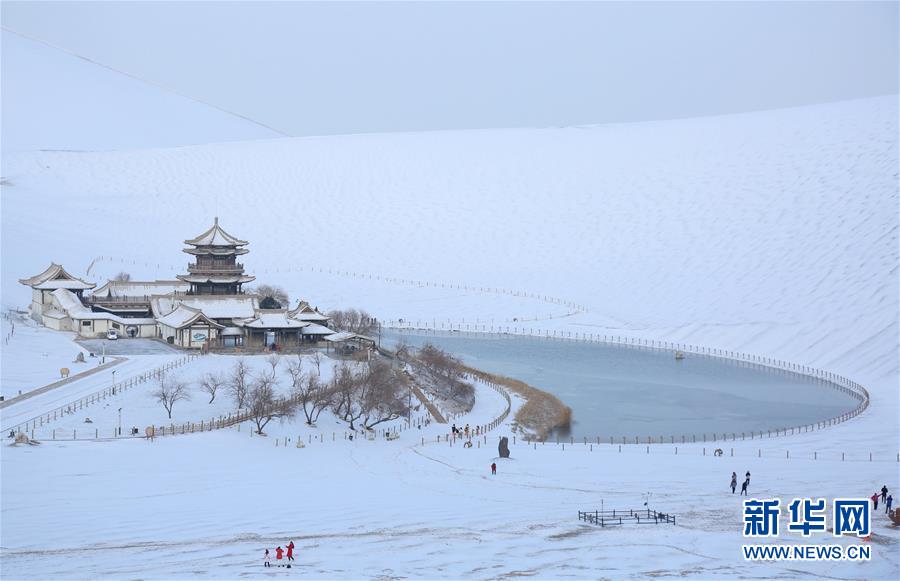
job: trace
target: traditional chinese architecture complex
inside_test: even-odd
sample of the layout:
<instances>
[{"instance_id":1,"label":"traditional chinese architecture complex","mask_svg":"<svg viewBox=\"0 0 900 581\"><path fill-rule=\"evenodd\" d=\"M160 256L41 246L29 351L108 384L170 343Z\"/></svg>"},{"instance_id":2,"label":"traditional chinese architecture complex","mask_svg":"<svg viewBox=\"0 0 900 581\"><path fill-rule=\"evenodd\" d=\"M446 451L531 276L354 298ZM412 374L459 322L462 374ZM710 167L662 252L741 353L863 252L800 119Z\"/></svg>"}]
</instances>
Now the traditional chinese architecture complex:
<instances>
[{"instance_id":1,"label":"traditional chinese architecture complex","mask_svg":"<svg viewBox=\"0 0 900 581\"><path fill-rule=\"evenodd\" d=\"M212 227L193 239L185 240L185 252L193 257L186 274L178 275L177 280L135 281L109 281L85 297L85 293L96 285L71 275L60 265L53 263L43 273L19 281L33 289L30 311L33 318L50 328L75 332L82 337L104 336L112 329L124 337L154 337L184 348L293 347L323 341L361 346L375 344L371 338L333 331L328 316L301 300L295 309L260 309L259 296L243 291L243 286L256 278L245 273L243 264L237 262L237 257L248 253L247 242L226 233L216 217Z\"/></svg>"}]
</instances>

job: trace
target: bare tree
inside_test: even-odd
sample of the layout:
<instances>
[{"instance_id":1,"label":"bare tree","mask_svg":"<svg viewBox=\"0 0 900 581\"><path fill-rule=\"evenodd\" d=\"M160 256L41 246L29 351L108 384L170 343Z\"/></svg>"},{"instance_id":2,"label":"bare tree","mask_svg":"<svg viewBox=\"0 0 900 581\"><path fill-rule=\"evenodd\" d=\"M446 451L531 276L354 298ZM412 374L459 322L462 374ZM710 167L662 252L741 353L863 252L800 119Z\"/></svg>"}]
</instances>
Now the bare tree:
<instances>
[{"instance_id":1,"label":"bare tree","mask_svg":"<svg viewBox=\"0 0 900 581\"><path fill-rule=\"evenodd\" d=\"M297 387L301 381L303 376L302 357L301 355L297 354L296 359L289 360L287 364L287 369L288 373L291 378L292 386Z\"/></svg>"},{"instance_id":2,"label":"bare tree","mask_svg":"<svg viewBox=\"0 0 900 581\"><path fill-rule=\"evenodd\" d=\"M409 388L405 374L399 373L384 362L379 360L372 360L361 378L362 387L358 393L361 399L362 417L364 426L369 429L381 423L399 418L407 413L405 397Z\"/></svg>"},{"instance_id":3,"label":"bare tree","mask_svg":"<svg viewBox=\"0 0 900 581\"><path fill-rule=\"evenodd\" d=\"M397 359L403 362L409 361L412 357L412 352L410 346L406 343L405 339L401 338L396 347L395 352Z\"/></svg>"},{"instance_id":4,"label":"bare tree","mask_svg":"<svg viewBox=\"0 0 900 581\"><path fill-rule=\"evenodd\" d=\"M440 388L447 398L464 403L472 403L474 395L474 389L472 385L462 380L463 376L463 365L459 359L430 344L426 344L415 353L414 364L428 376L436 386Z\"/></svg>"},{"instance_id":5,"label":"bare tree","mask_svg":"<svg viewBox=\"0 0 900 581\"><path fill-rule=\"evenodd\" d=\"M343 363L335 372L333 383L333 393L332 408L336 415L349 423L350 430L355 429L354 424L365 414L362 405L362 398L360 392L362 385L359 375L353 372L349 365Z\"/></svg>"},{"instance_id":6,"label":"bare tree","mask_svg":"<svg viewBox=\"0 0 900 581\"><path fill-rule=\"evenodd\" d=\"M267 304L262 308L287 308L289 305L289 297L286 291L281 287L273 285L261 284L256 287L255 292L260 298L261 307L264 300Z\"/></svg>"},{"instance_id":7,"label":"bare tree","mask_svg":"<svg viewBox=\"0 0 900 581\"><path fill-rule=\"evenodd\" d=\"M314 425L321 412L332 404L332 391L328 389L328 385L321 383L319 375L312 373L306 376L301 376L299 382L294 384L293 394L294 398L303 410L308 425Z\"/></svg>"},{"instance_id":8,"label":"bare tree","mask_svg":"<svg viewBox=\"0 0 900 581\"><path fill-rule=\"evenodd\" d=\"M276 396L274 388L274 377L264 374L252 382L247 398L249 415L256 425L258 434L263 434L263 429L272 419L292 417L296 412L296 404L293 398L280 398Z\"/></svg>"},{"instance_id":9,"label":"bare tree","mask_svg":"<svg viewBox=\"0 0 900 581\"><path fill-rule=\"evenodd\" d=\"M128 272L120 271L113 279L113 281L120 282L127 282L131 280L131 276Z\"/></svg>"},{"instance_id":10,"label":"bare tree","mask_svg":"<svg viewBox=\"0 0 900 581\"><path fill-rule=\"evenodd\" d=\"M177 401L190 399L187 384L177 380L165 374L161 374L158 380L157 389L149 395L161 403L168 413L168 418L171 419L174 405Z\"/></svg>"},{"instance_id":11,"label":"bare tree","mask_svg":"<svg viewBox=\"0 0 900 581\"><path fill-rule=\"evenodd\" d=\"M344 310L335 310L328 313L330 319L334 328L339 331L344 331L364 335L371 335L377 332L377 320L364 310L350 309Z\"/></svg>"},{"instance_id":12,"label":"bare tree","mask_svg":"<svg viewBox=\"0 0 900 581\"><path fill-rule=\"evenodd\" d=\"M210 395L210 399L208 403L213 403L215 399L218 389L226 383L221 375L214 373L207 373L200 382L200 387L202 391Z\"/></svg>"},{"instance_id":13,"label":"bare tree","mask_svg":"<svg viewBox=\"0 0 900 581\"><path fill-rule=\"evenodd\" d=\"M321 365L323 358L321 351L316 350L313 354L312 358L317 370L317 374L321 377Z\"/></svg>"},{"instance_id":14,"label":"bare tree","mask_svg":"<svg viewBox=\"0 0 900 581\"><path fill-rule=\"evenodd\" d=\"M234 366L229 376L227 386L229 392L235 400L237 409L243 409L245 404L249 390L249 368L245 360L240 358Z\"/></svg>"},{"instance_id":15,"label":"bare tree","mask_svg":"<svg viewBox=\"0 0 900 581\"><path fill-rule=\"evenodd\" d=\"M277 371L277 369L280 364L282 356L276 353L273 353L266 358L266 361L270 366L272 370L272 375L275 376Z\"/></svg>"}]
</instances>

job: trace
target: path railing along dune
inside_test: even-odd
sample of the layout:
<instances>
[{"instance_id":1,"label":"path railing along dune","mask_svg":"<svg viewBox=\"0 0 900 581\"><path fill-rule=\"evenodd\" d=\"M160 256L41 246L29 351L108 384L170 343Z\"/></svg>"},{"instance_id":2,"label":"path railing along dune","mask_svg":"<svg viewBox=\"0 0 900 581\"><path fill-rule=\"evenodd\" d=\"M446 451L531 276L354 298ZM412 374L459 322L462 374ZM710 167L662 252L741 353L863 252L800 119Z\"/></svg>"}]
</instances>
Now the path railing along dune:
<instances>
[{"instance_id":1,"label":"path railing along dune","mask_svg":"<svg viewBox=\"0 0 900 581\"><path fill-rule=\"evenodd\" d=\"M614 345L623 347L675 352L729 360L748 365L764 367L802 375L818 380L825 387L838 390L857 400L857 405L850 411L812 423L784 427L773 430L766 430L737 433L715 433L683 435L655 434L635 437L610 435L611 442L633 443L674 443L679 439L684 443L731 441L788 435L819 430L840 424L854 418L864 412L870 404L869 392L860 384L846 377L827 371L778 359L751 354L690 344L610 335L542 330L520 327L463 324L431 325L427 322L386 321L383 328L427 333L446 332L455 334L468 332L474 336L525 337L538 339Z\"/></svg>"}]
</instances>

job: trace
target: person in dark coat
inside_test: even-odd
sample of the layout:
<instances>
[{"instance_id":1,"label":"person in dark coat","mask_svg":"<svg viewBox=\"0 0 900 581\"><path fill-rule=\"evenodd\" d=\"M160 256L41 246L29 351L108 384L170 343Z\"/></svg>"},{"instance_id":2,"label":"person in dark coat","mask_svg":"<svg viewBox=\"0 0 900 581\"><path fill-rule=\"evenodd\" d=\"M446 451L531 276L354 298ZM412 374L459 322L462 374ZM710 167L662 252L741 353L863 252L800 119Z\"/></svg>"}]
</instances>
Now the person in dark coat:
<instances>
[{"instance_id":1,"label":"person in dark coat","mask_svg":"<svg viewBox=\"0 0 900 581\"><path fill-rule=\"evenodd\" d=\"M751 475L749 470L748 470L745 475L745 479L748 485L749 485Z\"/></svg>"},{"instance_id":2,"label":"person in dark coat","mask_svg":"<svg viewBox=\"0 0 900 581\"><path fill-rule=\"evenodd\" d=\"M731 478L731 482L730 484L732 491L733 495L735 493L737 484L736 475L735 471L734 473L733 471Z\"/></svg>"},{"instance_id":3,"label":"person in dark coat","mask_svg":"<svg viewBox=\"0 0 900 581\"><path fill-rule=\"evenodd\" d=\"M288 561L294 561L293 554L294 545L293 541L290 541L288 545L285 547L287 547L287 551L286 555Z\"/></svg>"},{"instance_id":4,"label":"person in dark coat","mask_svg":"<svg viewBox=\"0 0 900 581\"><path fill-rule=\"evenodd\" d=\"M491 466L492 475L496 475L496 463L492 463Z\"/></svg>"},{"instance_id":5,"label":"person in dark coat","mask_svg":"<svg viewBox=\"0 0 900 581\"><path fill-rule=\"evenodd\" d=\"M888 493L888 488L884 484L881 490L881 498L882 502L886 502L886 498Z\"/></svg>"},{"instance_id":6,"label":"person in dark coat","mask_svg":"<svg viewBox=\"0 0 900 581\"><path fill-rule=\"evenodd\" d=\"M748 490L749 482L749 478L743 482L740 495L747 495L748 493L747 488Z\"/></svg>"},{"instance_id":7,"label":"person in dark coat","mask_svg":"<svg viewBox=\"0 0 900 581\"><path fill-rule=\"evenodd\" d=\"M892 506L892 502L893 500L892 495L889 494L886 499L885 501L886 509L886 514L890 514Z\"/></svg>"}]
</instances>

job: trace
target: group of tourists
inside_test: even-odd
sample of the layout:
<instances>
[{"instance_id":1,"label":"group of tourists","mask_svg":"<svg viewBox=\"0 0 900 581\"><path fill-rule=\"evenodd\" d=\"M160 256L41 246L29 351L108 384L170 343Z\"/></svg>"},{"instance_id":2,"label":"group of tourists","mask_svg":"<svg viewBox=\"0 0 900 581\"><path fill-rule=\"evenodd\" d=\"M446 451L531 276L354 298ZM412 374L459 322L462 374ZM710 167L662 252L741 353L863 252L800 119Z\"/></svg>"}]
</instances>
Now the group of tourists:
<instances>
[{"instance_id":1,"label":"group of tourists","mask_svg":"<svg viewBox=\"0 0 900 581\"><path fill-rule=\"evenodd\" d=\"M745 475L745 479L741 487L741 495L747 495L750 481L750 471L748 470ZM735 493L737 485L737 476L734 471L731 476L731 482L730 484L733 495Z\"/></svg>"},{"instance_id":2,"label":"group of tourists","mask_svg":"<svg viewBox=\"0 0 900 581\"><path fill-rule=\"evenodd\" d=\"M881 490L880 498L885 507L885 514L890 514L893 501L892 495L890 495L887 486L884 484ZM870 498L873 504L873 511L878 511L879 493L875 492Z\"/></svg>"},{"instance_id":3,"label":"group of tourists","mask_svg":"<svg viewBox=\"0 0 900 581\"><path fill-rule=\"evenodd\" d=\"M473 436L477 436L481 435L480 426L476 426L473 430L467 423L463 429L457 427L454 422L451 428L451 432L454 438L458 437L468 439Z\"/></svg>"},{"instance_id":4,"label":"group of tourists","mask_svg":"<svg viewBox=\"0 0 900 581\"><path fill-rule=\"evenodd\" d=\"M291 540L286 546L286 550L279 546L275 549L275 554L276 566L291 568L291 564L294 560L293 554L294 544ZM271 567L270 556L270 552L268 548L266 548L264 554L264 567Z\"/></svg>"}]
</instances>

